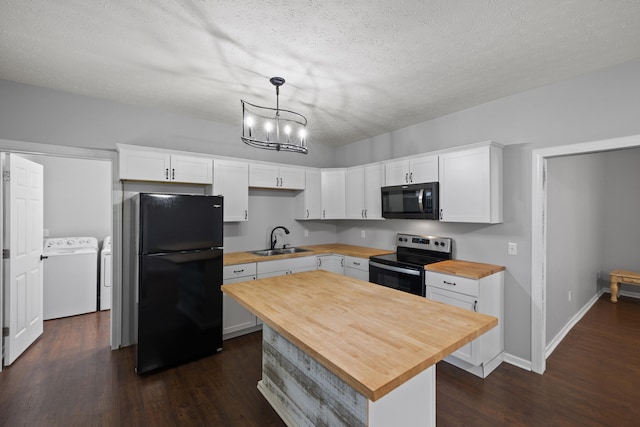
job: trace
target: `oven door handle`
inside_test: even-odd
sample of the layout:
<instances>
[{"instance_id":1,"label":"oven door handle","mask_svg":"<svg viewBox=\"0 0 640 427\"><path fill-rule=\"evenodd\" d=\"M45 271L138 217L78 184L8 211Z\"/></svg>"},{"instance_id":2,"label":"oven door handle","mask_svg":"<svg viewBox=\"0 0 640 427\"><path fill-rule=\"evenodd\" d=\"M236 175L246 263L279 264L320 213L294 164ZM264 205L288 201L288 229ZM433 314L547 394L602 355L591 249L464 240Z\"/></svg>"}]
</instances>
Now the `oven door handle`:
<instances>
[{"instance_id":1,"label":"oven door handle","mask_svg":"<svg viewBox=\"0 0 640 427\"><path fill-rule=\"evenodd\" d=\"M396 267L378 263L376 262L370 261L369 264L371 266L382 269L392 271L409 275L418 276L422 275L421 274L419 270L408 269L406 268Z\"/></svg>"}]
</instances>

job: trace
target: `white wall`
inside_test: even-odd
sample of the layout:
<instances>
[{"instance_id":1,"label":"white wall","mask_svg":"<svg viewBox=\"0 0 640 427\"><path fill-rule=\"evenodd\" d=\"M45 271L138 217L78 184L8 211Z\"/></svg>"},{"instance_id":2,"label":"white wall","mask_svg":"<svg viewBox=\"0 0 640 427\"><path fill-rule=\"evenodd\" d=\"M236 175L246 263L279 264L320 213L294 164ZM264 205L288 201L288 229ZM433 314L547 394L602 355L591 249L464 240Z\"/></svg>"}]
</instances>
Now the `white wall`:
<instances>
[{"instance_id":1,"label":"white wall","mask_svg":"<svg viewBox=\"0 0 640 427\"><path fill-rule=\"evenodd\" d=\"M49 237L87 236L96 237L100 245L106 236L110 235L112 226L111 219L112 206L111 197L111 162L107 161L43 155L27 155L20 155L44 166L44 228L49 230Z\"/></svg>"},{"instance_id":2,"label":"white wall","mask_svg":"<svg viewBox=\"0 0 640 427\"><path fill-rule=\"evenodd\" d=\"M605 207L602 202L605 188L605 153L561 157L549 159L547 165L547 232L548 240L546 269L547 273L546 296L546 334L547 346L558 335L569 321L598 293L598 272L602 269L604 249L603 244L607 242L604 229L605 219Z\"/></svg>"}]
</instances>

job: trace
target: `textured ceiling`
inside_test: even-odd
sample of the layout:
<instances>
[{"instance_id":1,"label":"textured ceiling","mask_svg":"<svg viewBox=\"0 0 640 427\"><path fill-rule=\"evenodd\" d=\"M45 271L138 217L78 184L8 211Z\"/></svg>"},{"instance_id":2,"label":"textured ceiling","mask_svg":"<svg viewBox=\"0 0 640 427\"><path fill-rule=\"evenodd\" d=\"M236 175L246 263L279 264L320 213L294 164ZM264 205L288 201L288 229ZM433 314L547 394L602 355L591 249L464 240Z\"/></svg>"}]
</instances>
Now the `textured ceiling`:
<instances>
[{"instance_id":1,"label":"textured ceiling","mask_svg":"<svg viewBox=\"0 0 640 427\"><path fill-rule=\"evenodd\" d=\"M454 112L495 99L640 57L640 1L634 0L485 0L463 1L441 0L324 0L320 1L284 0L2 0L0 7L0 78L136 105L154 107L232 125L241 125L241 99L268 106L275 104L275 91L267 79L278 74L287 80L280 97L281 106L307 115L311 143L345 144Z\"/></svg>"}]
</instances>

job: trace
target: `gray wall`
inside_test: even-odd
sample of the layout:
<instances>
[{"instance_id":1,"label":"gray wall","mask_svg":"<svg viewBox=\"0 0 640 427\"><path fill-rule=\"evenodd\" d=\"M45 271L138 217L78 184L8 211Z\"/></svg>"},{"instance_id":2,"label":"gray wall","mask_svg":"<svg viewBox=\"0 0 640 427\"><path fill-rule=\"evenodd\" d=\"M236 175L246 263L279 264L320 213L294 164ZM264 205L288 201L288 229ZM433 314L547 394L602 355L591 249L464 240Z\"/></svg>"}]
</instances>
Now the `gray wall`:
<instances>
[{"instance_id":1,"label":"gray wall","mask_svg":"<svg viewBox=\"0 0 640 427\"><path fill-rule=\"evenodd\" d=\"M8 81L0 79L0 138L13 140L98 149L116 150L116 143L148 146L266 161L321 167L331 166L334 162L334 150L330 147L309 142L313 155L305 156L293 153L257 150L242 143L240 139L241 129L241 107L238 101L238 126L231 126L153 109L137 107Z\"/></svg>"},{"instance_id":2,"label":"gray wall","mask_svg":"<svg viewBox=\"0 0 640 427\"><path fill-rule=\"evenodd\" d=\"M549 243L547 248L546 325L546 340L548 345L559 334L567 323L598 293L598 273L602 268L605 238L604 226L605 208L602 202L605 188L605 153L599 153L555 158L549 159L547 165L547 234ZM569 291L572 295L570 301Z\"/></svg>"},{"instance_id":3,"label":"gray wall","mask_svg":"<svg viewBox=\"0 0 640 427\"><path fill-rule=\"evenodd\" d=\"M600 200L605 208L603 227L605 237L603 247L602 279L601 286L608 288L609 274L611 270L618 269L640 271L640 153L640 149L631 149L606 153L604 167L606 171L604 181L604 193ZM636 293L640 292L639 286L622 285L622 290Z\"/></svg>"},{"instance_id":4,"label":"gray wall","mask_svg":"<svg viewBox=\"0 0 640 427\"><path fill-rule=\"evenodd\" d=\"M336 149L336 166L349 166L488 140L492 140L505 145L504 170L504 223L490 226L441 224L417 225L410 221L392 222L388 224L363 222L357 223L341 221L338 228L338 242L360 244L367 240L359 238L361 228L373 236L366 242L372 246L390 247L389 235L397 231L410 231L428 228L431 233L454 237L458 258L488 262L506 266L505 285L505 352L525 360L531 360L531 172L531 153L533 149L640 134L640 121L637 116L640 109L640 60L625 64L493 101L485 104L373 138L353 143ZM518 256L506 256L508 242L518 242ZM549 235L549 245L559 244L553 237Z\"/></svg>"},{"instance_id":5,"label":"gray wall","mask_svg":"<svg viewBox=\"0 0 640 427\"><path fill-rule=\"evenodd\" d=\"M111 193L111 163L107 161L40 155L23 155L23 157L43 165L44 169L44 228L49 230L49 237L87 236L96 237L100 245L106 236L111 234L112 223L111 214L112 210Z\"/></svg>"}]
</instances>

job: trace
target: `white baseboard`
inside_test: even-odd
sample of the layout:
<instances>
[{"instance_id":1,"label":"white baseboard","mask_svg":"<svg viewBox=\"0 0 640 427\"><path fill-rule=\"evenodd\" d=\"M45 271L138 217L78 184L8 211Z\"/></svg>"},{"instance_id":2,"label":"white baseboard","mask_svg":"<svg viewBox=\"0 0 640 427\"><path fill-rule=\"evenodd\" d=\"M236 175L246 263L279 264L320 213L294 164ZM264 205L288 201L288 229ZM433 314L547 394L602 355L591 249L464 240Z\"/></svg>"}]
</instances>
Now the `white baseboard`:
<instances>
[{"instance_id":1,"label":"white baseboard","mask_svg":"<svg viewBox=\"0 0 640 427\"><path fill-rule=\"evenodd\" d=\"M545 359L549 357L554 350L565 337L569 332L598 300L601 295L601 292L597 292L592 298L589 302L582 307L562 329L549 343L546 347L545 352Z\"/></svg>"},{"instance_id":2,"label":"white baseboard","mask_svg":"<svg viewBox=\"0 0 640 427\"><path fill-rule=\"evenodd\" d=\"M528 371L532 371L532 362L528 360L519 357L506 353L504 353L504 362L508 363L512 365Z\"/></svg>"},{"instance_id":3,"label":"white baseboard","mask_svg":"<svg viewBox=\"0 0 640 427\"><path fill-rule=\"evenodd\" d=\"M632 292L620 289L619 291L619 295L622 296L638 299L640 299L640 293L636 292ZM610 289L608 288L602 288L599 293L600 296L604 293L609 293L610 295Z\"/></svg>"}]
</instances>

